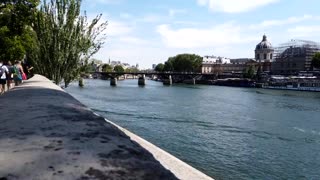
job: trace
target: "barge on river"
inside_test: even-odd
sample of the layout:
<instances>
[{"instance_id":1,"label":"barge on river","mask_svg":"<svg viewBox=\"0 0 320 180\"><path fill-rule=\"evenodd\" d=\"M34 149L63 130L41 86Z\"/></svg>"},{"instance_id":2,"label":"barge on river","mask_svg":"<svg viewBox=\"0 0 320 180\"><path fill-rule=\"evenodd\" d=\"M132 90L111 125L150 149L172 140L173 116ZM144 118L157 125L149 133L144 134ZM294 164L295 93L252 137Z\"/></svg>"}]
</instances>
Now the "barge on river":
<instances>
[{"instance_id":1,"label":"barge on river","mask_svg":"<svg viewBox=\"0 0 320 180\"><path fill-rule=\"evenodd\" d=\"M275 89L290 90L303 91L307 91L320 92L320 78L319 78L315 76L308 77L302 76L294 76L290 77L276 76L272 76L268 82L263 87L263 88L270 89Z\"/></svg>"}]
</instances>

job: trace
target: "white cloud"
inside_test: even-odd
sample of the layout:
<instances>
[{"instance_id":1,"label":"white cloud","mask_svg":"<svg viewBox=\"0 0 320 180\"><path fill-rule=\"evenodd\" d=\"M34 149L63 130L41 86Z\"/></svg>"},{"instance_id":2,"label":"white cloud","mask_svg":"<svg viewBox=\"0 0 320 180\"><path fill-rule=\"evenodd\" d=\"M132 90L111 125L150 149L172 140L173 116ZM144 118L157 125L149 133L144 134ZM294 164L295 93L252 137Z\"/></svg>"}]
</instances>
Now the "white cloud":
<instances>
[{"instance_id":1,"label":"white cloud","mask_svg":"<svg viewBox=\"0 0 320 180\"><path fill-rule=\"evenodd\" d=\"M107 62L109 56L111 60L117 60L128 63L132 65L139 63L140 67L145 68L151 68L151 65L166 61L169 56L177 55L176 54L176 52L172 52L172 50L168 49L160 48L149 46L141 46L137 45L131 46L125 46L111 45L110 43L110 46L106 45L106 47L102 49L101 50L95 57L104 61Z\"/></svg>"},{"instance_id":2,"label":"white cloud","mask_svg":"<svg viewBox=\"0 0 320 180\"><path fill-rule=\"evenodd\" d=\"M156 23L161 21L165 19L165 16L164 16L157 14L144 14L144 15L139 17L132 14L126 13L120 13L120 18L125 21L130 22L133 24L138 23Z\"/></svg>"},{"instance_id":3,"label":"white cloud","mask_svg":"<svg viewBox=\"0 0 320 180\"><path fill-rule=\"evenodd\" d=\"M109 18L109 24L106 32L109 37L104 47L96 56L106 61L108 56L113 60L118 60L132 64L138 63L143 67L149 67L153 64L165 61L169 56L173 56L180 53L195 53L201 55L206 55L211 54L233 58L242 57L254 57L254 49L256 44L260 42L264 32L268 36L268 40L275 46L292 38L307 37L315 39L319 39L320 33L320 26L315 23L316 20L320 20L320 16L310 15L296 16L280 19L273 19L267 20L253 24L246 24L236 23L235 21L222 24L206 24L206 22L196 21L174 21L169 15L173 16L183 12L176 12L173 8L163 15L155 14L145 14L145 16L135 17L131 14L124 13L120 14L120 18L115 21ZM156 28L156 34L151 34L155 32L150 32L150 28ZM208 3L208 0L202 0L204 4ZM154 27L155 23L160 26ZM170 25L165 23L171 22ZM147 32L147 34L142 33Z\"/></svg>"},{"instance_id":4,"label":"white cloud","mask_svg":"<svg viewBox=\"0 0 320 180\"><path fill-rule=\"evenodd\" d=\"M83 7L88 8L88 7L96 9L99 5L101 8L101 4L103 6L108 5L117 6L123 3L124 3L125 0L84 0L82 1L83 3Z\"/></svg>"},{"instance_id":5,"label":"white cloud","mask_svg":"<svg viewBox=\"0 0 320 180\"><path fill-rule=\"evenodd\" d=\"M129 44L141 45L145 45L149 43L147 41L140 38L135 37L131 36L123 36L125 37L120 37L119 40L124 43Z\"/></svg>"},{"instance_id":6,"label":"white cloud","mask_svg":"<svg viewBox=\"0 0 320 180\"><path fill-rule=\"evenodd\" d=\"M152 14L148 14L150 15L147 15L141 18L137 19L137 21L141 22L150 23L154 23L159 21L163 19L161 16Z\"/></svg>"},{"instance_id":7,"label":"white cloud","mask_svg":"<svg viewBox=\"0 0 320 180\"><path fill-rule=\"evenodd\" d=\"M307 15L303 15L305 16L297 17L290 17L286 19L276 20L269 20L263 21L263 22L259 24L251 25L250 28L257 29L262 28L266 28L274 26L281 26L285 25L294 24L310 20L319 20L320 18L317 16Z\"/></svg>"},{"instance_id":8,"label":"white cloud","mask_svg":"<svg viewBox=\"0 0 320 180\"><path fill-rule=\"evenodd\" d=\"M315 36L319 37L320 33L320 25L310 25L308 26L297 26L293 28L288 29L288 32L292 35L290 36L297 37L315 37Z\"/></svg>"},{"instance_id":9,"label":"white cloud","mask_svg":"<svg viewBox=\"0 0 320 180\"><path fill-rule=\"evenodd\" d=\"M98 26L105 22L107 22L107 26L105 31L102 33L106 33L107 36L117 36L126 35L132 32L134 28L132 25L126 22L114 20L113 19L109 19L106 15L103 15L97 24ZM91 13L87 15L88 19L88 22L90 22L98 15Z\"/></svg>"},{"instance_id":10,"label":"white cloud","mask_svg":"<svg viewBox=\"0 0 320 180\"><path fill-rule=\"evenodd\" d=\"M119 36L128 34L132 32L133 28L134 27L132 27L128 24L123 22L110 20L109 22L108 20L108 24L106 32L108 36Z\"/></svg>"},{"instance_id":11,"label":"white cloud","mask_svg":"<svg viewBox=\"0 0 320 180\"><path fill-rule=\"evenodd\" d=\"M208 6L210 10L218 12L235 13L246 12L269 4L277 2L279 0L197 0L198 4L202 6Z\"/></svg>"},{"instance_id":12,"label":"white cloud","mask_svg":"<svg viewBox=\"0 0 320 180\"><path fill-rule=\"evenodd\" d=\"M157 27L157 31L161 36L163 41L168 47L175 48L191 48L212 47L216 47L233 44L246 43L257 39L257 37L247 36L241 33L241 28L230 23L225 23L227 24L222 24L204 29L198 28L185 28L174 30L168 25L161 25Z\"/></svg>"},{"instance_id":13,"label":"white cloud","mask_svg":"<svg viewBox=\"0 0 320 180\"><path fill-rule=\"evenodd\" d=\"M201 24L199 22L189 21L174 21L173 24L181 25L186 26L195 26Z\"/></svg>"},{"instance_id":14,"label":"white cloud","mask_svg":"<svg viewBox=\"0 0 320 180\"><path fill-rule=\"evenodd\" d=\"M119 4L123 2L125 0L85 0L88 2L95 4L95 3L106 4Z\"/></svg>"},{"instance_id":15,"label":"white cloud","mask_svg":"<svg viewBox=\"0 0 320 180\"><path fill-rule=\"evenodd\" d=\"M187 13L187 10L183 9L170 9L169 12L169 16L172 17L177 15L178 14L183 14Z\"/></svg>"},{"instance_id":16,"label":"white cloud","mask_svg":"<svg viewBox=\"0 0 320 180\"><path fill-rule=\"evenodd\" d=\"M120 17L124 19L128 19L132 18L132 15L127 13L122 13L121 12Z\"/></svg>"}]
</instances>

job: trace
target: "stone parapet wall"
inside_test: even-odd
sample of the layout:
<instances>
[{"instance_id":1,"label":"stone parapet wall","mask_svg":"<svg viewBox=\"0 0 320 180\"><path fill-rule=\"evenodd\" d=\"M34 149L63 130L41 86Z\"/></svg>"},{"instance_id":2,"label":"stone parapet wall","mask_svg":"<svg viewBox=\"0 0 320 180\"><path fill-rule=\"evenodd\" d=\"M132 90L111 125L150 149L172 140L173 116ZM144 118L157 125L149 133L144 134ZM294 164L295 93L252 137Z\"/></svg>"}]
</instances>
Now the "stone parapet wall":
<instances>
[{"instance_id":1,"label":"stone parapet wall","mask_svg":"<svg viewBox=\"0 0 320 180\"><path fill-rule=\"evenodd\" d=\"M1 112L0 121L0 179L94 179L212 179L159 148L141 138L94 113L59 87L44 77L37 75L0 97L0 108Z\"/></svg>"}]
</instances>

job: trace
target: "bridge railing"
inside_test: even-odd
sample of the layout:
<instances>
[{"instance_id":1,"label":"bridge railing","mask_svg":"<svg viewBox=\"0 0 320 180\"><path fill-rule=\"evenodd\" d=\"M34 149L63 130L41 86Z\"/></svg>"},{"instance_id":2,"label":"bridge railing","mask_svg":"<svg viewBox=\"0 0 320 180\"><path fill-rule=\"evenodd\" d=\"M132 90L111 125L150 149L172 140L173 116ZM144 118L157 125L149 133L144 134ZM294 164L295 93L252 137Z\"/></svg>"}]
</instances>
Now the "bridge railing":
<instances>
[{"instance_id":1,"label":"bridge railing","mask_svg":"<svg viewBox=\"0 0 320 180\"><path fill-rule=\"evenodd\" d=\"M144 75L142 74L149 75L202 75L202 73L196 72L174 72L170 71L164 72L151 72L149 71L143 72L139 71L141 72L89 72L92 74L97 74L114 75L123 75L127 74L134 75Z\"/></svg>"}]
</instances>

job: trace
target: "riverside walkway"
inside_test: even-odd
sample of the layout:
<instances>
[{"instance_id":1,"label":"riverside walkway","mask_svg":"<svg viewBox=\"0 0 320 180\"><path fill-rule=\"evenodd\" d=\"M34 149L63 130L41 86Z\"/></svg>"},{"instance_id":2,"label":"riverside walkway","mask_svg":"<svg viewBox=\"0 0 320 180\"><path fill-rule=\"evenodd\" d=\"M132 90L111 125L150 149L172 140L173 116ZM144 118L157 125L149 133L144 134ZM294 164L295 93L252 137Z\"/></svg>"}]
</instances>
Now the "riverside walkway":
<instances>
[{"instance_id":1,"label":"riverside walkway","mask_svg":"<svg viewBox=\"0 0 320 180\"><path fill-rule=\"evenodd\" d=\"M128 131L106 120L93 112L60 88L42 76L36 75L22 85L0 96L0 180L23 179L43 180L50 179L160 179L212 179L159 148Z\"/></svg>"}]
</instances>

